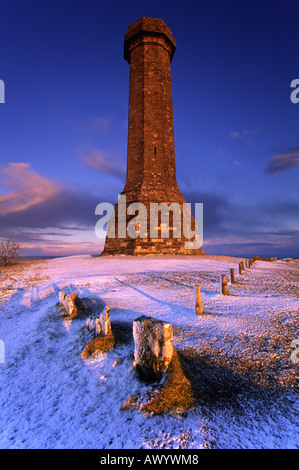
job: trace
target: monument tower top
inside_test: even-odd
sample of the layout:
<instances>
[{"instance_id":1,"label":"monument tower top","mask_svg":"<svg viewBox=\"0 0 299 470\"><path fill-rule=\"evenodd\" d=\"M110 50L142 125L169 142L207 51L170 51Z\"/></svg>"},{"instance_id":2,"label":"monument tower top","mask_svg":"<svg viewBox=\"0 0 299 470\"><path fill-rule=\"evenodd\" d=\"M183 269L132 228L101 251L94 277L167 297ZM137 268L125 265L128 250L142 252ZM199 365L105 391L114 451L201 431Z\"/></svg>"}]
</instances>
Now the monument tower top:
<instances>
[{"instance_id":1,"label":"monument tower top","mask_svg":"<svg viewBox=\"0 0 299 470\"><path fill-rule=\"evenodd\" d=\"M130 64L130 47L135 46L138 41L138 38L143 41L147 35L148 42L153 39L154 36L159 36L164 39L166 48L168 48L170 56L170 60L172 60L176 47L176 42L172 35L170 30L162 19L151 18L143 16L138 20L131 24L128 28L128 30L124 37L124 57Z\"/></svg>"}]
</instances>

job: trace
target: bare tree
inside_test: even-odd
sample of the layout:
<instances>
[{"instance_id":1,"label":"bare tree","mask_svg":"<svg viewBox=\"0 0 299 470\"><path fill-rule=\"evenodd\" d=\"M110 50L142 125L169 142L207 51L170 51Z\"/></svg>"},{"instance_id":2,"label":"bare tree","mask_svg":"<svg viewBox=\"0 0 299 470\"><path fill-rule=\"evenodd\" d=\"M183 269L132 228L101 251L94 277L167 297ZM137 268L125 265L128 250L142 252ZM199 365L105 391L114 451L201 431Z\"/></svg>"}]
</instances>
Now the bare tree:
<instances>
[{"instance_id":1,"label":"bare tree","mask_svg":"<svg viewBox=\"0 0 299 470\"><path fill-rule=\"evenodd\" d=\"M0 243L0 261L4 266L8 266L9 264L13 264L18 262L20 258L20 244L9 239L7 240L2 240Z\"/></svg>"}]
</instances>

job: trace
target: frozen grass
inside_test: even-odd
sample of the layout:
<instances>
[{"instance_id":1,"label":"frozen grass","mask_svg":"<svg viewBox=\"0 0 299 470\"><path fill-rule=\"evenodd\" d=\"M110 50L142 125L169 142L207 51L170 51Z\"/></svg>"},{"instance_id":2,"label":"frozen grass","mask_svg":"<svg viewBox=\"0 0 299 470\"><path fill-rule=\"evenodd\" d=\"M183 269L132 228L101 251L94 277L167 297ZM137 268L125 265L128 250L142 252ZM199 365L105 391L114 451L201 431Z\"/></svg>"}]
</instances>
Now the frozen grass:
<instances>
[{"instance_id":1,"label":"frozen grass","mask_svg":"<svg viewBox=\"0 0 299 470\"><path fill-rule=\"evenodd\" d=\"M176 412L181 413L193 408L195 404L193 391L191 384L186 377L182 369L177 351L174 348L173 357L166 375L165 381L155 392L153 396L145 403L140 406L140 411L155 414L163 414L169 412Z\"/></svg>"},{"instance_id":2,"label":"frozen grass","mask_svg":"<svg viewBox=\"0 0 299 470\"><path fill-rule=\"evenodd\" d=\"M5 362L0 364L0 448L280 448L298 448L298 365L291 361L292 341L298 338L298 304L299 264L297 260L267 262L259 261L236 277L236 284L228 284L229 297L220 295L220 274L229 274L229 267L238 267L239 258L208 256L193 258L127 258L77 256L29 263L1 270L0 281L0 338L5 344ZM176 374L159 386L149 387L139 381L131 367L133 359L132 321L140 315L148 315L170 322L173 326L177 365ZM93 338L85 327L86 317L69 321L62 319L57 305L59 289L68 293L77 292L87 305L86 315L102 310L105 305L109 305L115 347L96 356L81 358L81 354ZM164 411L173 409L166 400L178 397L177 384L184 375L194 406L188 411L171 414ZM209 313L200 316L194 314L194 287L200 284L204 310ZM127 402L132 405L123 410L122 404ZM159 407L164 403L163 414Z\"/></svg>"}]
</instances>

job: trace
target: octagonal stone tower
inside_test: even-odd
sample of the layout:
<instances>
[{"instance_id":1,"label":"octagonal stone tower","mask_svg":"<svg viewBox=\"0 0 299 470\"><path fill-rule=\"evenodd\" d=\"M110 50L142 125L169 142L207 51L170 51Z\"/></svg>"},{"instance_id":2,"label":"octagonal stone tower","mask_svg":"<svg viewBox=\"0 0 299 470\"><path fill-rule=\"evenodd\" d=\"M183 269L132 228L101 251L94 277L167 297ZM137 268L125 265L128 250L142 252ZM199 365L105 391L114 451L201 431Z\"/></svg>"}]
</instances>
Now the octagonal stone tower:
<instances>
[{"instance_id":1,"label":"octagonal stone tower","mask_svg":"<svg viewBox=\"0 0 299 470\"><path fill-rule=\"evenodd\" d=\"M156 237L150 237L150 203L166 203L169 208L172 203L177 203L181 209L181 218L183 214L183 204L186 202L178 187L176 177L173 114L170 64L176 48L176 43L171 32L162 19L143 17L129 26L124 38L124 57L130 65L129 115L128 128L127 170L126 183L121 195L126 197L125 208L134 203L141 203L147 208L147 232L133 238L129 236L123 226L119 232L119 223L127 225L132 218L132 214L122 218L118 216L120 209L120 204L116 203L114 215L108 224L108 231L102 255L121 254L133 255L146 254L188 254L193 255L204 254L201 248L191 249L186 248L185 242L193 240L183 234L183 221L181 225L181 236L174 235L173 221L175 217L172 211L169 212L169 238L163 238L161 234L162 220L159 213ZM199 237L195 222L191 214L191 229L194 237ZM112 223L115 230L110 231ZM121 231L123 236L118 236ZM112 238L108 235L113 233Z\"/></svg>"}]
</instances>

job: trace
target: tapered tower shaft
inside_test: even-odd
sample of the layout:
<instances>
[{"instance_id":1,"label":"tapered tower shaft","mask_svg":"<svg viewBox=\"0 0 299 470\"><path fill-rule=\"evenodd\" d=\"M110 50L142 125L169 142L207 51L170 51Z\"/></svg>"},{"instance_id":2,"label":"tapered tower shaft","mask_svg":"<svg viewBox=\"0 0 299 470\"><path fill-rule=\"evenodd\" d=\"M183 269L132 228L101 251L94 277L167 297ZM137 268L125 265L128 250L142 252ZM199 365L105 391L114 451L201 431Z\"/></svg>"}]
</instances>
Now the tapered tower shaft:
<instances>
[{"instance_id":1,"label":"tapered tower shaft","mask_svg":"<svg viewBox=\"0 0 299 470\"><path fill-rule=\"evenodd\" d=\"M162 19L143 17L129 26L124 38L124 57L130 65L129 113L128 128L127 171L126 183L121 195L126 198L126 208L133 203L143 204L150 216L152 203L157 204L165 203L169 208L175 202L183 216L183 207L185 200L177 185L175 163L175 153L172 96L170 65L176 48L176 43L169 29ZM151 237L152 221L148 218L145 230L141 230L140 236L133 237L123 230L123 225L119 231L120 219L125 226L132 220L132 213L128 215L119 217L123 204L117 203L111 223L114 229L107 234L103 255L116 254L126 254L130 255L145 254L203 254L202 248L192 249L186 248L185 242L190 240L186 234L179 232L178 227L183 229L183 221L177 219L177 215L171 212L169 228L169 239L162 236L165 224L162 214L155 224L155 236ZM195 222L192 216L190 228L194 236ZM109 233L114 233L111 238Z\"/></svg>"},{"instance_id":2,"label":"tapered tower shaft","mask_svg":"<svg viewBox=\"0 0 299 470\"><path fill-rule=\"evenodd\" d=\"M129 121L128 135L127 179L124 191L129 197L132 192L145 192L164 193L169 189L173 190L177 185L176 178L172 96L170 64L175 50L176 44L169 29L162 20L143 17L129 27L125 39L124 56L130 65Z\"/></svg>"}]
</instances>

